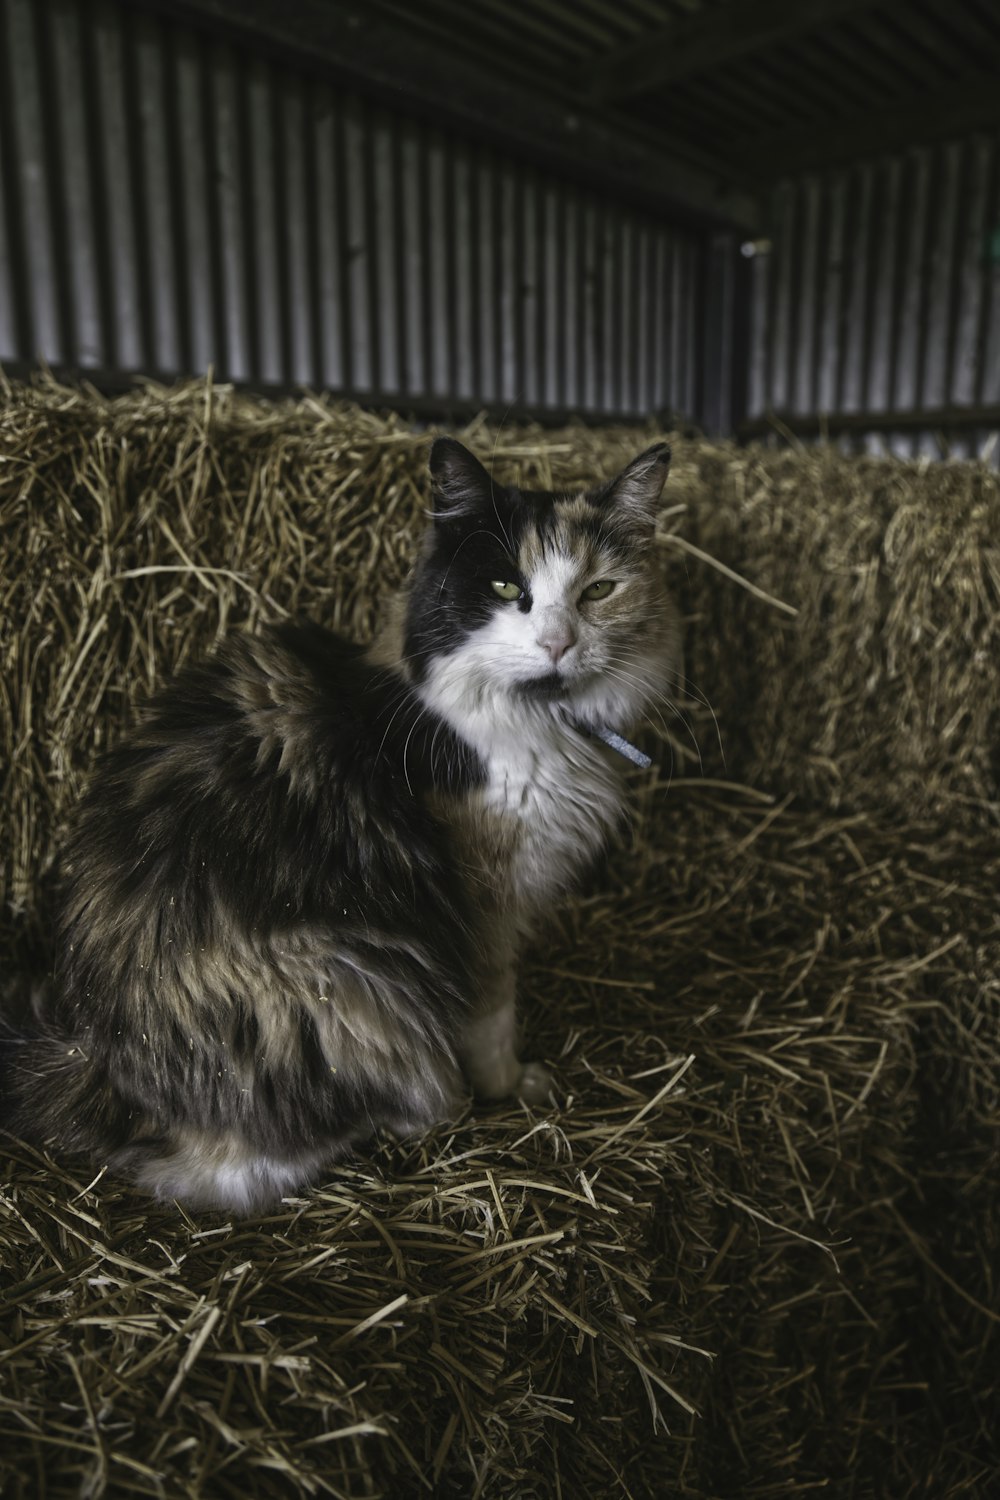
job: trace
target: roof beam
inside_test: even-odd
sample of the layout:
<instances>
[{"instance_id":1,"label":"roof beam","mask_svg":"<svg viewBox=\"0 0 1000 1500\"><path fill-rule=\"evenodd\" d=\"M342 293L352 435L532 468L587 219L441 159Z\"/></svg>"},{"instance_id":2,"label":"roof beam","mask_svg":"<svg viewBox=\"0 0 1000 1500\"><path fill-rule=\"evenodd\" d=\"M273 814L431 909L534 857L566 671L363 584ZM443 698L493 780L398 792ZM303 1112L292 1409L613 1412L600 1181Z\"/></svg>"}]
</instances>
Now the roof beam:
<instances>
[{"instance_id":1,"label":"roof beam","mask_svg":"<svg viewBox=\"0 0 1000 1500\"><path fill-rule=\"evenodd\" d=\"M733 154L760 181L862 161L904 150L909 146L952 137L960 137L977 130L1000 128L1000 87L995 73L976 72L945 88L915 92L897 99L884 109L851 115L817 129L804 123L744 140Z\"/></svg>"},{"instance_id":2,"label":"roof beam","mask_svg":"<svg viewBox=\"0 0 1000 1500\"><path fill-rule=\"evenodd\" d=\"M611 53L586 71L582 86L595 102L616 104L669 83L677 83L697 74L703 74L749 53L760 52L799 35L836 22L872 4L874 0L730 0L726 7L699 12L687 19L678 20Z\"/></svg>"},{"instance_id":3,"label":"roof beam","mask_svg":"<svg viewBox=\"0 0 1000 1500\"><path fill-rule=\"evenodd\" d=\"M366 91L386 103L455 128L529 158L532 163L587 186L611 192L648 209L700 227L736 226L751 231L759 226L761 207L743 172L713 171L671 152L668 145L639 134L543 90L510 81L499 72L470 62L395 24L362 0L345 5L322 0L177 0L129 0L133 6L153 10L267 50L267 55Z\"/></svg>"}]
</instances>

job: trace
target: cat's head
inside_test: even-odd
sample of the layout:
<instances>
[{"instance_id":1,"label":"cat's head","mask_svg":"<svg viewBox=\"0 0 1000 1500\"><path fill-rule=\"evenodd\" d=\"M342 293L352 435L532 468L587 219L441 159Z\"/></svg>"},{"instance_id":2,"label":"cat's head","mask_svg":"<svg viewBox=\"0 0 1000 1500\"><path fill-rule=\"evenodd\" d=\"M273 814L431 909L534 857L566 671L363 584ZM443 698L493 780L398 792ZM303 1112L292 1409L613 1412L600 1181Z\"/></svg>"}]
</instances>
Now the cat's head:
<instances>
[{"instance_id":1,"label":"cat's head","mask_svg":"<svg viewBox=\"0 0 1000 1500\"><path fill-rule=\"evenodd\" d=\"M411 585L407 610L404 651L413 677L450 719L475 709L500 710L529 703L561 705L581 722L624 726L676 686L677 618L663 584L653 533L671 453L664 443L647 449L614 478L590 490L549 493L499 485L472 454L453 438L439 438L432 447L433 522Z\"/></svg>"}]
</instances>

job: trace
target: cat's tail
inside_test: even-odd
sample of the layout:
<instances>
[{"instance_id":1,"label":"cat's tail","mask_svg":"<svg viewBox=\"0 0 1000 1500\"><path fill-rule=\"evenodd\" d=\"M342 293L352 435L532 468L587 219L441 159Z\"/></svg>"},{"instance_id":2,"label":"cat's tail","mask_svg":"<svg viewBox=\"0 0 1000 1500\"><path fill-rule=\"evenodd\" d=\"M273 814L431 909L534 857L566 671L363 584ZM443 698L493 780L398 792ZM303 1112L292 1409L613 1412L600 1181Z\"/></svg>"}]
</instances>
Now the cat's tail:
<instances>
[{"instance_id":1,"label":"cat's tail","mask_svg":"<svg viewBox=\"0 0 1000 1500\"><path fill-rule=\"evenodd\" d=\"M0 1131L36 1146L106 1155L129 1140L133 1133L131 1112L109 1078L106 1064L93 1049L58 1026L52 1012L56 983L35 977L17 976L0 982Z\"/></svg>"},{"instance_id":2,"label":"cat's tail","mask_svg":"<svg viewBox=\"0 0 1000 1500\"><path fill-rule=\"evenodd\" d=\"M38 1146L53 1138L71 1146L82 1133L78 1123L91 1112L96 1080L82 1049L71 1047L54 1029L48 1016L53 984L46 978L18 973L0 978L0 1131Z\"/></svg>"},{"instance_id":3,"label":"cat's tail","mask_svg":"<svg viewBox=\"0 0 1000 1500\"><path fill-rule=\"evenodd\" d=\"M20 1102L22 1095L21 1083L24 1071L37 1051L43 1032L43 1020L49 993L49 983L45 979L17 971L0 976L0 1130L14 1134L24 1134Z\"/></svg>"}]
</instances>

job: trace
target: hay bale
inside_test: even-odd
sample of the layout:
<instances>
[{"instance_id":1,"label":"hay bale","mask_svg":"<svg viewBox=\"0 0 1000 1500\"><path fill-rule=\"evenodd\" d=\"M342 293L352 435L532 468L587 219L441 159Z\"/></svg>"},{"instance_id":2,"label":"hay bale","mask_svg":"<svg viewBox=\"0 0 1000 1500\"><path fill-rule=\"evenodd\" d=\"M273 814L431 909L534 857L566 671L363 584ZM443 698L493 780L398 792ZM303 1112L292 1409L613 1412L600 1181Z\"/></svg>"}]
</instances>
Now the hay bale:
<instances>
[{"instance_id":1,"label":"hay bale","mask_svg":"<svg viewBox=\"0 0 1000 1500\"><path fill-rule=\"evenodd\" d=\"M691 695L678 722L660 727L657 775L636 775L637 815L630 845L564 914L523 978L531 1050L554 1060L561 1104L535 1117L515 1105L472 1110L419 1142L383 1147L262 1222L190 1217L8 1143L1 1210L0 1477L11 1495L679 1496L782 1495L827 1485L840 1495L981 1494L995 1468L997 1198L988 1166L996 1149L998 1037L997 655L1000 500L995 476L967 465L928 468L814 452L770 454L680 439L662 527L664 560L685 603ZM422 519L426 434L316 397L274 406L200 384L109 399L47 383L6 389L0 419L0 607L4 808L0 964L9 973L43 955L48 888L61 820L93 760L156 681L229 628L300 611L363 637L408 566ZM505 473L550 486L612 472L644 439L633 430L493 431L475 425L465 438ZM750 581L754 595L701 559L702 552Z\"/></svg>"},{"instance_id":2,"label":"hay bale","mask_svg":"<svg viewBox=\"0 0 1000 1500\"><path fill-rule=\"evenodd\" d=\"M774 451L703 445L696 450L697 478L690 492L701 546L745 569L761 587L799 606L796 620L757 610L752 600L700 577L695 585L700 627L693 638L698 677L711 683L731 754L739 754L741 773L777 790L793 790L813 801L892 810L905 817L928 811L975 825L1000 814L1000 479L984 466L957 463L919 464L844 455L832 448Z\"/></svg>"}]
</instances>

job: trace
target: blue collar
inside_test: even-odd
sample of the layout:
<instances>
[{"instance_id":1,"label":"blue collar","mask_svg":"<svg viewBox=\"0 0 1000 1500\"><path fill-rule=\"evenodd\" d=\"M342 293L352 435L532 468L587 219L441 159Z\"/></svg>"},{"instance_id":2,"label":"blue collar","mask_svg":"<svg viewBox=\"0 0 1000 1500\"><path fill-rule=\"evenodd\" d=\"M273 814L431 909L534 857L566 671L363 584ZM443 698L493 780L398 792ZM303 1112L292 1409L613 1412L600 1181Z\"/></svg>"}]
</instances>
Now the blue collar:
<instances>
[{"instance_id":1,"label":"blue collar","mask_svg":"<svg viewBox=\"0 0 1000 1500\"><path fill-rule=\"evenodd\" d=\"M641 768L646 769L652 765L651 758L614 731L607 727L579 726L592 736L598 738L622 756Z\"/></svg>"}]
</instances>

